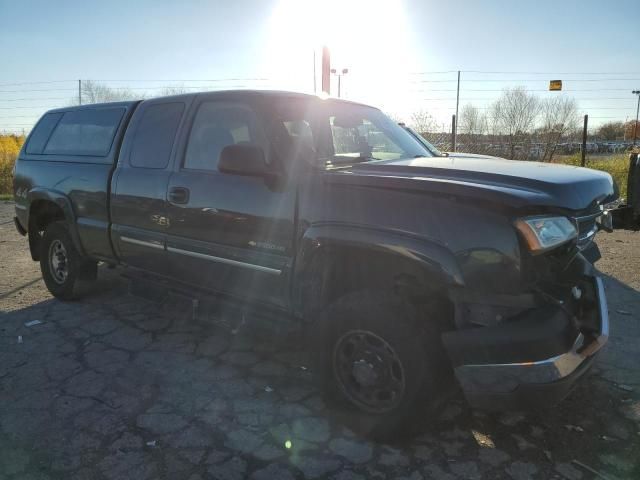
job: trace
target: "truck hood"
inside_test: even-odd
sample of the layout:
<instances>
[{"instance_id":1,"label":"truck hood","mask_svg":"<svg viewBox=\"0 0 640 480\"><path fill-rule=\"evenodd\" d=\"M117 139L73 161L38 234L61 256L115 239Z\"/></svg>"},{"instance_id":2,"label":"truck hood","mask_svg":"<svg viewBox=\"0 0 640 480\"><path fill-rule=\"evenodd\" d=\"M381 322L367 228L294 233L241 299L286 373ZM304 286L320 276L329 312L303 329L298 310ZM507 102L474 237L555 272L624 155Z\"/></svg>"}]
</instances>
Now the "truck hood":
<instances>
[{"instance_id":1,"label":"truck hood","mask_svg":"<svg viewBox=\"0 0 640 480\"><path fill-rule=\"evenodd\" d=\"M603 202L615 199L617 192L611 176L607 173L580 167L525 161L515 161L496 158L464 156L403 159L387 161L377 161L355 164L348 169L337 171L340 181L384 188L417 189L496 202L517 208L538 206L559 208L578 211L593 207L596 202Z\"/></svg>"}]
</instances>

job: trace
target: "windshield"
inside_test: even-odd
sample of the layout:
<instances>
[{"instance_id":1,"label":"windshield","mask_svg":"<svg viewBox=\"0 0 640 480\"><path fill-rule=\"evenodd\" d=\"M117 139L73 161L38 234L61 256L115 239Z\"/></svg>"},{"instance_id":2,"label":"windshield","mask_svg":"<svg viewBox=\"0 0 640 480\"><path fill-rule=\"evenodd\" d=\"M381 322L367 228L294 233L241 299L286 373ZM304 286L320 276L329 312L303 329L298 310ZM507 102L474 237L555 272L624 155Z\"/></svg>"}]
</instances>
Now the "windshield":
<instances>
[{"instance_id":1,"label":"windshield","mask_svg":"<svg viewBox=\"0 0 640 480\"><path fill-rule=\"evenodd\" d=\"M280 147L287 150L293 148L298 156L303 156L319 166L327 166L358 163L366 161L389 160L422 156L430 157L434 155L401 127L376 108L330 100L323 100L315 99L294 99L275 107L275 138Z\"/></svg>"}]
</instances>

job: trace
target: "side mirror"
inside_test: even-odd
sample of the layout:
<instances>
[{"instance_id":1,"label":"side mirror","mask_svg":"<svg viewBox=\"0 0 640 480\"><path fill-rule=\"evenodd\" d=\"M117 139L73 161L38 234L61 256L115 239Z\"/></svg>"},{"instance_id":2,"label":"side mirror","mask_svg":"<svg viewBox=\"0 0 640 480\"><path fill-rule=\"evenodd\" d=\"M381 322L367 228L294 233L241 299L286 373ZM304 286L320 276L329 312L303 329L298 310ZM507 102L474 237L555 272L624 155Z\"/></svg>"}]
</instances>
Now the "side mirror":
<instances>
[{"instance_id":1,"label":"side mirror","mask_svg":"<svg viewBox=\"0 0 640 480\"><path fill-rule=\"evenodd\" d=\"M265 156L262 148L256 145L240 144L226 146L222 149L218 165L218 170L224 173L249 176L266 176L269 172L265 160Z\"/></svg>"}]
</instances>

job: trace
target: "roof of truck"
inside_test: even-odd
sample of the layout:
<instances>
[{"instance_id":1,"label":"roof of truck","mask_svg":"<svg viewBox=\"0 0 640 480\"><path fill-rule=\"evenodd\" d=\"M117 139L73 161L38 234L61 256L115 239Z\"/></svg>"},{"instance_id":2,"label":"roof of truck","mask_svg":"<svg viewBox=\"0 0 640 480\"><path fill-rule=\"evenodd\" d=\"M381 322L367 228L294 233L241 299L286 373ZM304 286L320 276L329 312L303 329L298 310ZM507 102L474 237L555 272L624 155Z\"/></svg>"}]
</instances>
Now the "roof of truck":
<instances>
[{"instance_id":1,"label":"roof of truck","mask_svg":"<svg viewBox=\"0 0 640 480\"><path fill-rule=\"evenodd\" d=\"M114 107L119 106L128 107L140 102L153 102L165 99L184 99L196 97L196 96L227 97L242 95L254 97L262 97L275 99L280 98L290 98L316 100L325 100L321 97L316 95L297 92L278 90L259 90L239 89L237 90L228 90L208 91L188 93L183 94L126 101L99 103L63 107L50 110L46 113L57 112L63 112L88 108L105 107ZM327 96L326 100L357 105L370 106L365 104Z\"/></svg>"}]
</instances>

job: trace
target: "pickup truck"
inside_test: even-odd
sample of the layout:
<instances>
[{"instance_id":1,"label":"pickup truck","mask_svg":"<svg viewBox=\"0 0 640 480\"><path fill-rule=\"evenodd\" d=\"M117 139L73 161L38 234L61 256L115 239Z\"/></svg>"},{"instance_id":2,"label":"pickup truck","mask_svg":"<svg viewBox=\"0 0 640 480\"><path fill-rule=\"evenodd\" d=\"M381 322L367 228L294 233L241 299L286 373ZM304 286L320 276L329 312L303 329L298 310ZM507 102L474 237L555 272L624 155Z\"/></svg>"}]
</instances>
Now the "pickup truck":
<instances>
[{"instance_id":1,"label":"pickup truck","mask_svg":"<svg viewBox=\"0 0 640 480\"><path fill-rule=\"evenodd\" d=\"M57 299L72 300L80 283L97 278L97 264L121 265L196 295L219 298L300 322L309 333L309 349L315 359L314 374L329 400L361 431L380 438L408 431L420 419L433 418L453 390L460 388L472 406L490 408L558 403L588 369L608 337L608 317L604 286L593 265L601 256L593 237L612 223L605 206L618 195L611 175L583 168L489 158L435 156L377 108L351 102L277 91L224 91L49 110L39 121L20 152L15 171L16 229L27 237L32 259L39 262L46 286Z\"/></svg>"}]
</instances>

